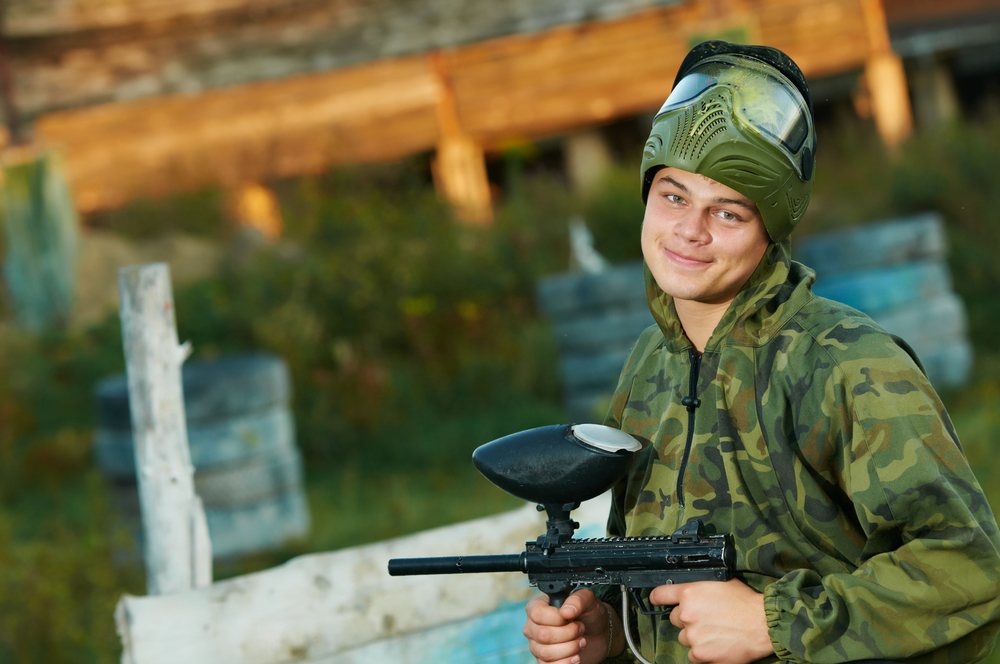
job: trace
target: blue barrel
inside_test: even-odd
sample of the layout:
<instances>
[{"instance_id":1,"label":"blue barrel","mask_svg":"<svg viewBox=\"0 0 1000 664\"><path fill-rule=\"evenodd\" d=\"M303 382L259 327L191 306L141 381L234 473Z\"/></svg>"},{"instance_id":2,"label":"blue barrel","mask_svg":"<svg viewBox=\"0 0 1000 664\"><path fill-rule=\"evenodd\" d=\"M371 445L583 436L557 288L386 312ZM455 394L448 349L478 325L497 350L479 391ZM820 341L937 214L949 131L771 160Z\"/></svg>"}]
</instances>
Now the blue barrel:
<instances>
[{"instance_id":1,"label":"blue barrel","mask_svg":"<svg viewBox=\"0 0 1000 664\"><path fill-rule=\"evenodd\" d=\"M540 310L551 323L559 352L559 365L565 405L569 419L575 422L602 422L622 368L629 352L643 330L654 323L646 300L642 261L605 269L596 273L567 273L544 278L536 285L536 299Z\"/></svg>"},{"instance_id":2,"label":"blue barrel","mask_svg":"<svg viewBox=\"0 0 1000 664\"><path fill-rule=\"evenodd\" d=\"M938 389L962 386L969 380L974 353L968 338L967 317L964 303L953 291L950 271L946 262L947 246L943 220L938 213L929 212L911 217L890 220L806 236L795 245L793 258L817 270L817 281L813 288L815 294L844 303L866 313L889 332L905 340L919 356L933 385Z\"/></svg>"},{"instance_id":3,"label":"blue barrel","mask_svg":"<svg viewBox=\"0 0 1000 664\"><path fill-rule=\"evenodd\" d=\"M271 354L255 354L208 361L187 361L182 368L185 411L191 457L195 470L195 489L204 504L214 558L229 558L279 546L287 540L304 536L309 530L309 511L303 487L302 457L295 443L294 421L290 409L291 388L286 362ZM102 380L95 388L99 422L94 441L95 462L111 485L114 498L124 515L138 516L139 508L126 376L122 374Z\"/></svg>"}]
</instances>

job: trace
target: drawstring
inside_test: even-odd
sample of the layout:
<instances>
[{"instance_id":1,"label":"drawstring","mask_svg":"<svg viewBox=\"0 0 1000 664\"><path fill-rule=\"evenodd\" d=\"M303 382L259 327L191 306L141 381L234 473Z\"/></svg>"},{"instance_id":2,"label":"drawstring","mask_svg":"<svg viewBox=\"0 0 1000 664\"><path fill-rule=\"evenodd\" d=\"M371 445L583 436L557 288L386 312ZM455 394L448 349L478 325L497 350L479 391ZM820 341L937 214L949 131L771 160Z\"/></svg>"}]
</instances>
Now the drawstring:
<instances>
[{"instance_id":1,"label":"drawstring","mask_svg":"<svg viewBox=\"0 0 1000 664\"><path fill-rule=\"evenodd\" d=\"M677 495L680 506L684 507L683 481L693 441L695 424L695 411L701 404L701 400L696 397L701 356L695 349L691 348L688 352L691 365L689 380L689 394L681 399L681 403L688 410L688 430L687 439L677 479Z\"/></svg>"}]
</instances>

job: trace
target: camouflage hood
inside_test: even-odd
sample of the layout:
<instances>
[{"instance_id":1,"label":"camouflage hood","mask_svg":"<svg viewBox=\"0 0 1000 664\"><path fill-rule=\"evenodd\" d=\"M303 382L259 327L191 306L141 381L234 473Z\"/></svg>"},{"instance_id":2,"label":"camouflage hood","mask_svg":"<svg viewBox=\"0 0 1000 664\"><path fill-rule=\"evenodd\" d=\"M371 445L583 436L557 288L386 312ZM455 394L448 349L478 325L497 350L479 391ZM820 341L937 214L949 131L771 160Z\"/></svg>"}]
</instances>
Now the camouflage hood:
<instances>
[{"instance_id":1,"label":"camouflage hood","mask_svg":"<svg viewBox=\"0 0 1000 664\"><path fill-rule=\"evenodd\" d=\"M710 531L734 534L739 578L763 594L777 660L830 664L863 659L882 659L941 664L978 661L992 648L1000 623L1000 534L990 507L967 463L947 413L908 347L860 312L811 294L814 272L791 260L787 241L773 245L727 311L700 356L684 336L672 300L659 289L647 271L647 297L656 322L641 335L625 363L606 421L643 442L627 477L615 487L609 536L668 535L692 518L700 518ZM645 656L659 664L689 662L670 621L632 615ZM614 604L616 589L606 588L600 594Z\"/></svg>"}]
</instances>

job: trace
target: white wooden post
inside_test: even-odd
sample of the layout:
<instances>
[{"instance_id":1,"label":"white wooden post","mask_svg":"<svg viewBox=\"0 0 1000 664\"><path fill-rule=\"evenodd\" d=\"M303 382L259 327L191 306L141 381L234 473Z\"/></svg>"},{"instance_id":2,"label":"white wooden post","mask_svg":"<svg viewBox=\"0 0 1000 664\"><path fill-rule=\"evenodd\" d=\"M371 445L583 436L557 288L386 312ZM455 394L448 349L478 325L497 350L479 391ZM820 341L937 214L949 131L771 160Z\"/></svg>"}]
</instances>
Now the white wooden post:
<instances>
[{"instance_id":1,"label":"white wooden post","mask_svg":"<svg viewBox=\"0 0 1000 664\"><path fill-rule=\"evenodd\" d=\"M118 280L121 306L120 310L135 454L137 479L143 527L148 595L159 595L211 585L211 548L203 506L194 489L194 471L188 445L180 367L190 351L190 345L178 345L169 268L164 262L119 269Z\"/></svg>"}]
</instances>

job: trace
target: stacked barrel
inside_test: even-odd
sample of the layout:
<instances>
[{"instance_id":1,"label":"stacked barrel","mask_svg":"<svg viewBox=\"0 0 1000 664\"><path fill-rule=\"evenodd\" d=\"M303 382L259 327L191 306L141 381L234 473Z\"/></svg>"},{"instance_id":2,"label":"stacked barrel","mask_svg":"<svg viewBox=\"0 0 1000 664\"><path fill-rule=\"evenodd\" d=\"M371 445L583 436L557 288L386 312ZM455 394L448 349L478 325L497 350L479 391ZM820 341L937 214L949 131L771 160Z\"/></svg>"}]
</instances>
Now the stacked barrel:
<instances>
[{"instance_id":1,"label":"stacked barrel","mask_svg":"<svg viewBox=\"0 0 1000 664\"><path fill-rule=\"evenodd\" d=\"M539 307L553 326L559 352L559 365L567 414L573 422L602 422L622 368L630 350L643 330L654 322L646 300L642 262L637 262L609 268L593 273L568 273L551 276L540 281L535 289Z\"/></svg>"},{"instance_id":2,"label":"stacked barrel","mask_svg":"<svg viewBox=\"0 0 1000 664\"><path fill-rule=\"evenodd\" d=\"M294 422L290 410L290 382L286 364L280 358L265 353L205 361L190 361L183 364L182 373L187 430L192 462L195 468L195 488L204 505L214 557L226 558L279 546L283 541L305 535L309 528L309 512L303 488L302 458L295 442ZM135 463L126 377L120 374L100 382L95 389L100 423L95 436L95 458L98 466L110 482L116 503L137 523L138 501Z\"/></svg>"},{"instance_id":3,"label":"stacked barrel","mask_svg":"<svg viewBox=\"0 0 1000 664\"><path fill-rule=\"evenodd\" d=\"M793 257L817 271L817 281L813 288L814 293L849 305L866 313L889 332L900 337L910 345L919 357L932 384L938 389L962 386L968 379L972 366L973 354L967 331L967 318L964 303L952 289L952 278L946 261L947 247L943 221L938 213L929 213L806 236L795 247Z\"/></svg>"}]
</instances>

